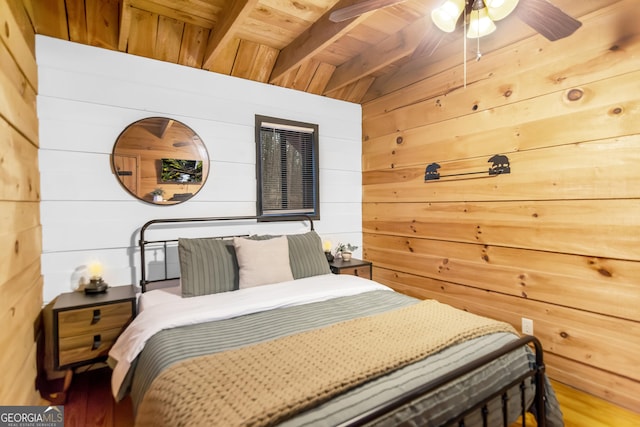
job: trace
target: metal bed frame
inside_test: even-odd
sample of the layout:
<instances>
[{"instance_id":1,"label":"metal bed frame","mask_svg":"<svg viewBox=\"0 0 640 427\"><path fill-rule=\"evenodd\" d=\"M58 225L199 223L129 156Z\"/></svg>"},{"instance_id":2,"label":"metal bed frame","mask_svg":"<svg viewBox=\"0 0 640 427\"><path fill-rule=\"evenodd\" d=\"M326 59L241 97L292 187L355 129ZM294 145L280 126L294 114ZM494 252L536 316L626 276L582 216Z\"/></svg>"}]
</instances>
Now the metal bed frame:
<instances>
[{"instance_id":1,"label":"metal bed frame","mask_svg":"<svg viewBox=\"0 0 640 427\"><path fill-rule=\"evenodd\" d=\"M448 373L438 378L406 392L378 407L355 417L343 423L338 427L351 427L362 426L374 421L382 416L434 391L455 379L479 369L502 356L525 346L535 349L535 363L530 370L484 399L443 424L443 426L452 426L465 427L465 417L474 412L480 411L483 427L494 427L488 425L488 403L497 398L501 399L503 427L509 427L508 414L508 399L507 390L520 386L521 426L526 427L526 413L529 412L525 401L525 382L531 378L535 384L534 400L530 407L535 411L537 427L546 427L545 406L546 397L545 390L545 367L543 359L543 350L540 342L535 336L525 336L506 345ZM155 219L147 222L141 227L139 240L141 263L141 277L140 284L143 293L147 291L147 286L151 283L177 279L177 277L168 277L166 257L167 243L177 241L177 239L165 240L145 240L145 233L150 227L160 224L205 222L262 221L266 222L283 221L308 221L310 231L315 230L312 218L306 215L300 215L270 220L255 216L185 218ZM165 272L164 279L152 280L146 280L145 251L146 244L162 243L165 253L164 267ZM229 238L235 236L213 236L210 238Z\"/></svg>"},{"instance_id":2,"label":"metal bed frame","mask_svg":"<svg viewBox=\"0 0 640 427\"><path fill-rule=\"evenodd\" d=\"M526 426L526 415L527 411L525 397L525 380L534 377L535 389L534 401L532 405L535 411L538 427L546 427L546 415L545 402L546 398L544 380L545 366L543 360L543 350L540 342L535 336L524 336L463 366L449 372L439 378L421 385L403 394L368 412L363 413L340 425L339 427L351 427L362 426L377 419L385 414L434 391L459 377L472 372L501 357L524 346L532 345L535 349L535 365L527 372L476 404L441 425L465 427L465 417L476 411L481 411L483 427L488 427L488 403L496 398L501 398L502 418L503 427L509 427L508 412L508 400L507 391L516 386L520 386L521 426Z\"/></svg>"},{"instance_id":3,"label":"metal bed frame","mask_svg":"<svg viewBox=\"0 0 640 427\"><path fill-rule=\"evenodd\" d=\"M303 221L309 222L309 230L314 232L314 226L312 218L307 215L286 216L286 220L282 218L266 219L264 217L252 216L222 217L177 218L155 219L147 222L140 228L140 237L139 241L141 265L141 274L140 285L142 292L147 292L147 285L157 282L162 282L179 278L177 277L168 277L168 270L165 256L164 269L164 278L155 280L147 280L146 275L146 255L145 250L147 245L161 243L166 257L167 249L167 243L173 242L177 242L177 239L145 240L145 233L151 226L161 224L167 224L205 222L236 222L249 221L253 220L268 223L266 222ZM238 237L238 234L233 236L211 236L211 238L223 238Z\"/></svg>"}]
</instances>

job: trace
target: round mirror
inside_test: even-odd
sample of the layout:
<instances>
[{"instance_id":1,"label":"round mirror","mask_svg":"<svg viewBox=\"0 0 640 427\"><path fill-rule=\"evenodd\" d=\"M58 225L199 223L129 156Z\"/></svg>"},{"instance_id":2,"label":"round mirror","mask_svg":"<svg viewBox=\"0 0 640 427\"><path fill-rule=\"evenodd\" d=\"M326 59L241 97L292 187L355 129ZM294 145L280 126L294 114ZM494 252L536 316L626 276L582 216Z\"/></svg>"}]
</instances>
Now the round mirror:
<instances>
[{"instance_id":1,"label":"round mirror","mask_svg":"<svg viewBox=\"0 0 640 427\"><path fill-rule=\"evenodd\" d=\"M129 125L119 136L114 146L112 157L112 168L119 181L126 190L138 199L155 204L167 205L180 203L189 199L201 189L207 178L209 170L209 160L207 150L199 136L191 129L179 121L162 117L153 117L140 120Z\"/></svg>"}]
</instances>

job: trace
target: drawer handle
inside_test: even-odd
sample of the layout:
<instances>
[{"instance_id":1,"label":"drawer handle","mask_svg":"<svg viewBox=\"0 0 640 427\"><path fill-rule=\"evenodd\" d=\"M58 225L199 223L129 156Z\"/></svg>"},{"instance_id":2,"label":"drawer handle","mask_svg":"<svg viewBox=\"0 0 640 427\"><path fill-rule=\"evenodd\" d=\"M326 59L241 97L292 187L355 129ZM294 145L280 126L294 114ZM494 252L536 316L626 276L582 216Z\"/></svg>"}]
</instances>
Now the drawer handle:
<instances>
[{"instance_id":1,"label":"drawer handle","mask_svg":"<svg viewBox=\"0 0 640 427\"><path fill-rule=\"evenodd\" d=\"M93 310L93 317L91 323L91 325L93 325L99 322L101 318L101 311L100 309L97 309Z\"/></svg>"},{"instance_id":2,"label":"drawer handle","mask_svg":"<svg viewBox=\"0 0 640 427\"><path fill-rule=\"evenodd\" d=\"M354 273L355 276L359 276L359 272L358 269L355 269L354 271L355 275Z\"/></svg>"},{"instance_id":3,"label":"drawer handle","mask_svg":"<svg viewBox=\"0 0 640 427\"><path fill-rule=\"evenodd\" d=\"M92 351L96 350L100 347L101 343L101 335L95 335L93 338Z\"/></svg>"}]
</instances>

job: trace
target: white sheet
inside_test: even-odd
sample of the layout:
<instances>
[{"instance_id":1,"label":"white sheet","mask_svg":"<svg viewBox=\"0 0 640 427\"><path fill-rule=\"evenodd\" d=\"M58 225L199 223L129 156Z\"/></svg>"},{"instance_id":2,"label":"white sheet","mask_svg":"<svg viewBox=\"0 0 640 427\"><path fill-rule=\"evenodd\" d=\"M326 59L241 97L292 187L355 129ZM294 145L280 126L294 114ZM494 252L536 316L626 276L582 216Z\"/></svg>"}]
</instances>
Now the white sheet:
<instances>
[{"instance_id":1,"label":"white sheet","mask_svg":"<svg viewBox=\"0 0 640 427\"><path fill-rule=\"evenodd\" d=\"M328 274L301 279L229 292L182 299L179 294L158 290L150 291L140 296L140 303L144 308L120 336L110 351L109 356L117 362L112 375L112 393L116 396L132 362L143 349L146 342L156 333L164 329L216 320L221 320L273 309L294 306L377 290L393 290L386 286L358 276Z\"/></svg>"},{"instance_id":2,"label":"white sheet","mask_svg":"<svg viewBox=\"0 0 640 427\"><path fill-rule=\"evenodd\" d=\"M181 289L180 285L175 287L172 287L149 291L145 293L142 293L138 299L138 313L140 313L148 307L158 304L167 303L181 299Z\"/></svg>"}]
</instances>

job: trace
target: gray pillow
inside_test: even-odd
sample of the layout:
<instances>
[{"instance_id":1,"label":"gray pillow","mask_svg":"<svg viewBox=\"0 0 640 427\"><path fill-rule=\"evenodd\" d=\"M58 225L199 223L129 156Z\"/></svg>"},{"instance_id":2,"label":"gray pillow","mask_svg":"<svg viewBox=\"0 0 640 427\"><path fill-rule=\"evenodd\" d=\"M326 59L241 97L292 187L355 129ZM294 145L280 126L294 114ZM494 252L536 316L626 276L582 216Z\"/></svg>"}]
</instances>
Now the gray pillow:
<instances>
[{"instance_id":1,"label":"gray pillow","mask_svg":"<svg viewBox=\"0 0 640 427\"><path fill-rule=\"evenodd\" d=\"M298 279L302 278L331 273L329 265L323 250L322 241L319 235L314 230L303 234L297 234L287 235L289 246L289 257L291 269L294 279Z\"/></svg>"},{"instance_id":2,"label":"gray pillow","mask_svg":"<svg viewBox=\"0 0 640 427\"><path fill-rule=\"evenodd\" d=\"M237 290L239 286L238 265L232 240L208 238L185 239L180 238L178 248L181 276L182 297L190 297Z\"/></svg>"}]
</instances>

